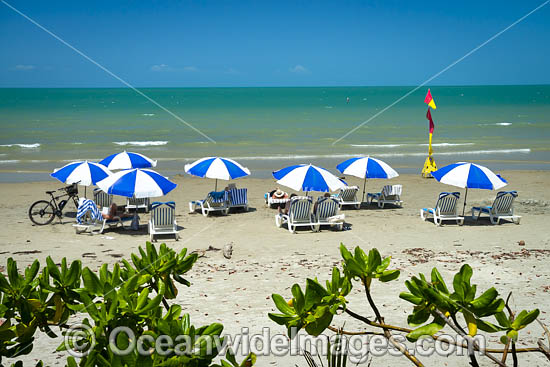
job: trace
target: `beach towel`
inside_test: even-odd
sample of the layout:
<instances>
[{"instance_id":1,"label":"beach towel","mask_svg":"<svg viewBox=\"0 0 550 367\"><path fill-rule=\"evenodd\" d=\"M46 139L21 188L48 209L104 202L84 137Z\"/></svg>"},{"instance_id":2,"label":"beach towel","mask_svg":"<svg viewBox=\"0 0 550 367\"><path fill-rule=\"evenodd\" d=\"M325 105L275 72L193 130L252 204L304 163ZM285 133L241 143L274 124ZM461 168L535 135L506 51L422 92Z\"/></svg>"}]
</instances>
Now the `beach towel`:
<instances>
[{"instance_id":1,"label":"beach towel","mask_svg":"<svg viewBox=\"0 0 550 367\"><path fill-rule=\"evenodd\" d=\"M77 223L82 224L83 220L87 213L90 213L90 218L93 220L97 220L101 218L101 214L98 209L97 206L93 200L81 198L79 201L79 204L76 217Z\"/></svg>"},{"instance_id":2,"label":"beach towel","mask_svg":"<svg viewBox=\"0 0 550 367\"><path fill-rule=\"evenodd\" d=\"M208 194L211 196L212 200L214 203L218 203L223 202L227 200L227 193L226 191L222 191L218 192L213 191Z\"/></svg>"}]
</instances>

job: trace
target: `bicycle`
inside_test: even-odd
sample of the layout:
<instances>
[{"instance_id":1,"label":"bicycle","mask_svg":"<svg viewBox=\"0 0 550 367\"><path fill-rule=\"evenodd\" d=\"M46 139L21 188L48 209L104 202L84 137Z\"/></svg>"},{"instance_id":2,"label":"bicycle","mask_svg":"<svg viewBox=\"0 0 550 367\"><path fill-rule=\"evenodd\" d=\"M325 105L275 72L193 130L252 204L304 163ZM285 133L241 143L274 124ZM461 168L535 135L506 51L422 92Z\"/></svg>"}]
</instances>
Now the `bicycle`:
<instances>
[{"instance_id":1,"label":"bicycle","mask_svg":"<svg viewBox=\"0 0 550 367\"><path fill-rule=\"evenodd\" d=\"M50 201L44 200L40 200L33 203L30 207L28 213L30 220L37 225L46 225L52 222L56 215L61 222L62 212L68 202L72 199L77 209L78 207L78 193L77 182L71 185L54 191L46 191L46 194L50 195L51 197ZM64 191L66 192L58 196L53 195L59 191ZM67 199L64 199L58 202L59 199L68 195Z\"/></svg>"}]
</instances>

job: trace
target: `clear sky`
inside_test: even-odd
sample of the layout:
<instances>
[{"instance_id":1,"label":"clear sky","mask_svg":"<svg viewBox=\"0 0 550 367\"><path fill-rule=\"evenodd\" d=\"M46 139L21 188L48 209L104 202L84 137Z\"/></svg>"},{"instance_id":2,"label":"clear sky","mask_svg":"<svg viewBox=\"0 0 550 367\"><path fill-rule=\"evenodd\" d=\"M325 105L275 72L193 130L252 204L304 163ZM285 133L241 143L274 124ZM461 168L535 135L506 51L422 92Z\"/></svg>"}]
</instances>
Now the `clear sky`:
<instances>
[{"instance_id":1,"label":"clear sky","mask_svg":"<svg viewBox=\"0 0 550 367\"><path fill-rule=\"evenodd\" d=\"M545 0L499 1L392 1L247 1L153 1L149 0L107 1L8 0L9 3L135 86L146 87L280 86L418 85L543 2ZM120 83L0 2L0 87L120 87ZM550 84L550 3L489 44L430 83L436 85L491 84Z\"/></svg>"}]
</instances>

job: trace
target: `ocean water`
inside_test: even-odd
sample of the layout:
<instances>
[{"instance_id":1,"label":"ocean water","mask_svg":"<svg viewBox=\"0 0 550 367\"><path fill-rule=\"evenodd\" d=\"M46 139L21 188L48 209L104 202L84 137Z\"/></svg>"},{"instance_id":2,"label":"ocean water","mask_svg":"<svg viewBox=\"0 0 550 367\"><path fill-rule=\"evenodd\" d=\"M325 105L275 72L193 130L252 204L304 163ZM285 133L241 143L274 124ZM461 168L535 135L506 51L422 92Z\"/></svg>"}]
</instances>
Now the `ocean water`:
<instances>
[{"instance_id":1,"label":"ocean water","mask_svg":"<svg viewBox=\"0 0 550 367\"><path fill-rule=\"evenodd\" d=\"M215 141L211 142L206 138L130 89L0 89L0 181L20 181L49 180L48 172L73 160L99 160L110 154L124 150L139 152L159 161L157 170L168 175L183 173L184 164L201 157L215 155L233 158L251 169L255 177L269 177L271 172L288 164L313 163L334 171L336 164L349 157L367 155L382 159L402 173L419 172L427 155L428 123L425 117L427 108L423 101L427 88L420 89L335 144L334 142L409 91L412 87L317 87L311 88L163 88L140 89L146 94ZM550 85L537 86L477 86L431 87L438 108L432 112L435 125L433 141L435 159L439 166L458 161L474 161L496 170L509 169L550 169Z\"/></svg>"}]
</instances>

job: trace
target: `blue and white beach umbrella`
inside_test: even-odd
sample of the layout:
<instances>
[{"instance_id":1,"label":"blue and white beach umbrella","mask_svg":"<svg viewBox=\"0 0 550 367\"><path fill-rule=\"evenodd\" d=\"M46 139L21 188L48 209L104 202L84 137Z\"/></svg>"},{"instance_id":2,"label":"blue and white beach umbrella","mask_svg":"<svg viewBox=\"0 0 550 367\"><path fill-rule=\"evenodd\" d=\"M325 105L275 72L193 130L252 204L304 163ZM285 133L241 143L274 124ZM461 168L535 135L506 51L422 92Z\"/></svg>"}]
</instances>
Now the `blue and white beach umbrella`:
<instances>
[{"instance_id":1,"label":"blue and white beach umbrella","mask_svg":"<svg viewBox=\"0 0 550 367\"><path fill-rule=\"evenodd\" d=\"M234 179L250 175L250 170L231 159L219 157L206 157L184 166L185 173L203 178L209 178L216 179L216 190L217 188L217 179L228 180Z\"/></svg>"},{"instance_id":2,"label":"blue and white beach umbrella","mask_svg":"<svg viewBox=\"0 0 550 367\"><path fill-rule=\"evenodd\" d=\"M337 169L343 174L350 175L364 179L363 196L364 198L365 191L366 179L391 179L400 175L386 163L377 159L369 157L354 157L356 158L351 158L337 165Z\"/></svg>"},{"instance_id":3,"label":"blue and white beach umbrella","mask_svg":"<svg viewBox=\"0 0 550 367\"><path fill-rule=\"evenodd\" d=\"M128 197L142 198L157 197L165 195L174 189L177 185L155 171L148 169L131 169L117 172L101 181L97 182L97 186L106 193Z\"/></svg>"},{"instance_id":4,"label":"blue and white beach umbrella","mask_svg":"<svg viewBox=\"0 0 550 367\"><path fill-rule=\"evenodd\" d=\"M157 162L149 158L144 155L139 153L129 152L124 151L120 153L113 154L98 162L111 170L129 169L136 168L145 168L156 167Z\"/></svg>"},{"instance_id":5,"label":"blue and white beach umbrella","mask_svg":"<svg viewBox=\"0 0 550 367\"><path fill-rule=\"evenodd\" d=\"M326 192L338 190L346 186L341 180L326 169L309 164L301 164L287 167L272 173L278 183L294 190L307 192L311 191Z\"/></svg>"},{"instance_id":6,"label":"blue and white beach umbrella","mask_svg":"<svg viewBox=\"0 0 550 367\"><path fill-rule=\"evenodd\" d=\"M472 163L464 162L460 162L445 166L433 172L432 175L436 180L442 183L464 188L466 188L465 198L464 202L463 215L465 210L466 204L467 192L468 188L484 189L491 190L497 190L507 185L506 181L486 167Z\"/></svg>"},{"instance_id":7,"label":"blue and white beach umbrella","mask_svg":"<svg viewBox=\"0 0 550 367\"><path fill-rule=\"evenodd\" d=\"M78 183L79 185L88 186L95 184L112 174L112 172L104 166L96 163L85 161L76 161L68 164L58 169L55 169L54 172L49 175L54 178L55 178L64 183L69 184Z\"/></svg>"}]
</instances>

